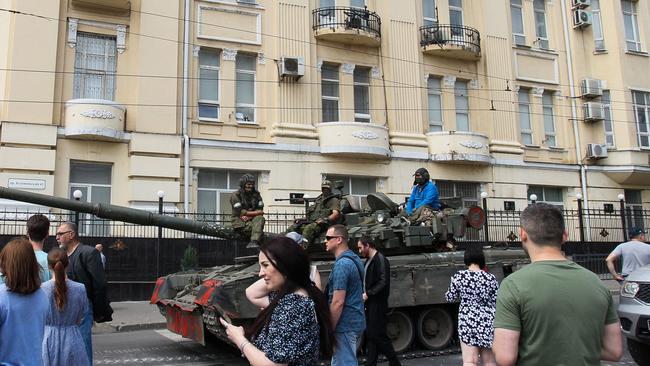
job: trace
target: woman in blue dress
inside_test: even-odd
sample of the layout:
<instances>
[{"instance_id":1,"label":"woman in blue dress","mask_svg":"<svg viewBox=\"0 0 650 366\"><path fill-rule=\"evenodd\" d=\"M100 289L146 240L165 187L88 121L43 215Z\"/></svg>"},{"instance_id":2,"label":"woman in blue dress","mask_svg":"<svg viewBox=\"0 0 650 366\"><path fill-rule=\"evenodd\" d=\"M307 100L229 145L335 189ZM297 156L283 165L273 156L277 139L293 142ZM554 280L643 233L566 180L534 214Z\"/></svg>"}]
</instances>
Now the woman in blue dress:
<instances>
[{"instance_id":1,"label":"woman in blue dress","mask_svg":"<svg viewBox=\"0 0 650 366\"><path fill-rule=\"evenodd\" d=\"M42 345L43 366L75 365L84 366L90 364L81 334L79 326L89 305L84 285L67 279L65 269L68 265L68 257L65 251L59 248L53 248L48 254L48 266L53 274L53 279L44 283L42 287L49 299L50 308L45 322L45 335Z\"/></svg>"},{"instance_id":2,"label":"woman in blue dress","mask_svg":"<svg viewBox=\"0 0 650 366\"><path fill-rule=\"evenodd\" d=\"M491 347L493 339L493 323L495 314L498 283L494 275L483 270L485 266L485 257L481 247L471 245L464 252L464 262L468 269L459 271L452 277L446 296L447 302L455 302L460 300L458 319L458 332L461 343L462 356L464 365L479 365L479 357L483 365L497 366Z\"/></svg>"},{"instance_id":3,"label":"woman in blue dress","mask_svg":"<svg viewBox=\"0 0 650 366\"><path fill-rule=\"evenodd\" d=\"M246 290L247 298L255 305L263 309L246 333L242 327L235 326L221 319L223 325L230 340L237 346L252 365L272 365L281 364L293 366L312 366L318 363L319 357L330 358L333 350L334 332L328 305L324 295L310 279L310 264L308 256L304 250L287 237L275 237L262 244L259 255L260 279Z\"/></svg>"}]
</instances>

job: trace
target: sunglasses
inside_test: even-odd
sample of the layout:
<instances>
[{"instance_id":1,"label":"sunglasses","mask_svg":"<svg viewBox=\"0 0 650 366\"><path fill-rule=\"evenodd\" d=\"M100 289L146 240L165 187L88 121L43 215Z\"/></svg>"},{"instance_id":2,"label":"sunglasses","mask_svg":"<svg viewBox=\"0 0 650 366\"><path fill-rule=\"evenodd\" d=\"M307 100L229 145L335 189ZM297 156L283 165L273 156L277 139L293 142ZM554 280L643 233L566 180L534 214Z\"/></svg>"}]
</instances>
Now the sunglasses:
<instances>
[{"instance_id":1,"label":"sunglasses","mask_svg":"<svg viewBox=\"0 0 650 366\"><path fill-rule=\"evenodd\" d=\"M335 238L341 238L341 236L325 236L326 241L328 241Z\"/></svg>"},{"instance_id":2,"label":"sunglasses","mask_svg":"<svg viewBox=\"0 0 650 366\"><path fill-rule=\"evenodd\" d=\"M62 236L68 233L72 232L72 230L68 230L70 231L58 232L56 234L57 238L58 236Z\"/></svg>"}]
</instances>

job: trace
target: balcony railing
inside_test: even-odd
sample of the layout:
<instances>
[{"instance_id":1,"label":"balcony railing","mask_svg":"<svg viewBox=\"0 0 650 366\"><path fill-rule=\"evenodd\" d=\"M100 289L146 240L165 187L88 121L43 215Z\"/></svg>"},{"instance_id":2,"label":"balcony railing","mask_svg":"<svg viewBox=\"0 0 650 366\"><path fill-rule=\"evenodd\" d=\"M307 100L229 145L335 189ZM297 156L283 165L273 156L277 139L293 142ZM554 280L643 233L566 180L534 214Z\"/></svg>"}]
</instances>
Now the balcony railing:
<instances>
[{"instance_id":1,"label":"balcony railing","mask_svg":"<svg viewBox=\"0 0 650 366\"><path fill-rule=\"evenodd\" d=\"M313 10L313 29L317 36L332 34L332 37L327 37L334 39L337 32L342 35L352 33L364 37L368 37L374 39L378 42L381 36L381 20L377 13L369 11L365 9L349 7L326 7ZM349 38L346 40L356 43Z\"/></svg>"},{"instance_id":2,"label":"balcony railing","mask_svg":"<svg viewBox=\"0 0 650 366\"><path fill-rule=\"evenodd\" d=\"M441 50L450 49L459 49L466 53L469 57L476 58L480 56L481 49L480 44L480 34L478 30L467 26L443 24L435 24L420 27L420 44L425 51L434 49L434 47Z\"/></svg>"}]
</instances>

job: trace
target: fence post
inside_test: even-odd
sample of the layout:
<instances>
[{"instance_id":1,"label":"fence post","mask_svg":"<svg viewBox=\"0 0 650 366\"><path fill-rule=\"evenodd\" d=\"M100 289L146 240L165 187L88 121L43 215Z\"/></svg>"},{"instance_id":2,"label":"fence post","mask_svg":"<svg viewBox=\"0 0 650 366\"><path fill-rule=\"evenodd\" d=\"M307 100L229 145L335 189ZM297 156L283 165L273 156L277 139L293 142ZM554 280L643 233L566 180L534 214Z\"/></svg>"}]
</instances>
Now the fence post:
<instances>
[{"instance_id":1,"label":"fence post","mask_svg":"<svg viewBox=\"0 0 650 366\"><path fill-rule=\"evenodd\" d=\"M77 211L75 211L74 218L74 222L77 229L77 233L83 232L82 231L79 227L79 212ZM81 197L82 199L83 194L81 190L76 190L73 192L73 196L76 201L80 201Z\"/></svg>"},{"instance_id":2,"label":"fence post","mask_svg":"<svg viewBox=\"0 0 650 366\"><path fill-rule=\"evenodd\" d=\"M156 249L156 278L160 277L160 248L162 236L162 227L158 225L158 231ZM163 200L165 193L162 189L157 192L158 200L158 212L161 216L163 213Z\"/></svg>"},{"instance_id":3,"label":"fence post","mask_svg":"<svg viewBox=\"0 0 650 366\"><path fill-rule=\"evenodd\" d=\"M584 229L583 212L583 208L582 204L583 202L581 193L576 195L577 200L577 204L578 216L579 223L580 245L584 245Z\"/></svg>"},{"instance_id":4,"label":"fence post","mask_svg":"<svg viewBox=\"0 0 650 366\"><path fill-rule=\"evenodd\" d=\"M624 194L619 194L617 198L619 199L620 207L620 212L621 222L623 233L624 242L628 242L628 235L626 227L625 212L625 198Z\"/></svg>"},{"instance_id":5,"label":"fence post","mask_svg":"<svg viewBox=\"0 0 650 366\"><path fill-rule=\"evenodd\" d=\"M481 195L483 208L485 215L485 221L484 226L485 234L484 232L485 246L489 245L489 240L488 219L488 212L487 201L488 193L484 191L485 192L481 192L480 197Z\"/></svg>"}]
</instances>

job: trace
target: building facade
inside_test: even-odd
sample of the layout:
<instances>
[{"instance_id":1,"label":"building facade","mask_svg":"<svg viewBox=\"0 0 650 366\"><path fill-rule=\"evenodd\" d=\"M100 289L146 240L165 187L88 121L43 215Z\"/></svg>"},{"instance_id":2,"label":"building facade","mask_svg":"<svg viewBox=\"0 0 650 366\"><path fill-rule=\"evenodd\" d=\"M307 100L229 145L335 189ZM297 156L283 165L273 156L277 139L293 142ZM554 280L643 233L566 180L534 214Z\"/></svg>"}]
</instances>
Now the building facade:
<instances>
[{"instance_id":1,"label":"building facade","mask_svg":"<svg viewBox=\"0 0 650 366\"><path fill-rule=\"evenodd\" d=\"M269 210L291 210L287 203L273 201L298 191L317 196L322 178L341 180L362 206L364 194L381 190L400 203L411 189L413 171L426 166L444 197L462 197L466 205L479 202L480 192L487 192L491 209L524 209L532 193L540 200L571 208L580 194L591 207L599 207L623 194L628 204L650 205L650 77L645 71L649 68L650 10L643 1L513 0L279 0L110 0L61 0L48 2L3 0L0 15L0 185L60 196L71 196L74 190L82 190L84 200L144 208L156 207L160 189L170 210L229 213L228 198L243 172L254 173ZM27 207L16 202L0 201L0 208Z\"/></svg>"}]
</instances>

